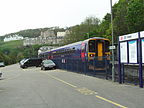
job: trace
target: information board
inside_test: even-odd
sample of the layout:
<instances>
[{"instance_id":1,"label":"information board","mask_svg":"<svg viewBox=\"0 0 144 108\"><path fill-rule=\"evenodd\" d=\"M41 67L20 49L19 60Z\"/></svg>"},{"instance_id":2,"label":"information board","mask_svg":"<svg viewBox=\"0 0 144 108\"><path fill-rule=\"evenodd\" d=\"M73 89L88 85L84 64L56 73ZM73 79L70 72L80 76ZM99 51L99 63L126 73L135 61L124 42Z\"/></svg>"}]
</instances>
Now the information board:
<instances>
[{"instance_id":1,"label":"information board","mask_svg":"<svg viewBox=\"0 0 144 108\"><path fill-rule=\"evenodd\" d=\"M127 42L124 42L120 43L120 57L121 63L127 63L128 62L127 57Z\"/></svg>"},{"instance_id":2,"label":"information board","mask_svg":"<svg viewBox=\"0 0 144 108\"><path fill-rule=\"evenodd\" d=\"M143 42L141 42L142 46L142 63L144 63L144 39L140 40Z\"/></svg>"},{"instance_id":3,"label":"information board","mask_svg":"<svg viewBox=\"0 0 144 108\"><path fill-rule=\"evenodd\" d=\"M129 43L129 63L138 63L137 52L137 40L135 40L127 42Z\"/></svg>"},{"instance_id":4,"label":"information board","mask_svg":"<svg viewBox=\"0 0 144 108\"><path fill-rule=\"evenodd\" d=\"M144 36L144 31L140 32L140 37L143 38Z\"/></svg>"}]
</instances>

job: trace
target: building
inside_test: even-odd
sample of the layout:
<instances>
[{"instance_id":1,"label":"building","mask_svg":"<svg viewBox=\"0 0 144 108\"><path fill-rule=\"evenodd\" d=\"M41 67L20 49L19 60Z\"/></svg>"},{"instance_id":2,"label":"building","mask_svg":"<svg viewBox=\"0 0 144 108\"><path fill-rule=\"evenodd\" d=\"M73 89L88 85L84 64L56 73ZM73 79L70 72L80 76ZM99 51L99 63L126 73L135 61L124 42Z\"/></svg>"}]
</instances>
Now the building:
<instances>
[{"instance_id":1,"label":"building","mask_svg":"<svg viewBox=\"0 0 144 108\"><path fill-rule=\"evenodd\" d=\"M62 41L66 35L66 32L57 32L57 44L61 44L62 42Z\"/></svg>"},{"instance_id":2,"label":"building","mask_svg":"<svg viewBox=\"0 0 144 108\"><path fill-rule=\"evenodd\" d=\"M25 39L21 36L17 35L13 35L11 36L11 35L4 38L4 42L6 42L16 40L21 40Z\"/></svg>"},{"instance_id":3,"label":"building","mask_svg":"<svg viewBox=\"0 0 144 108\"><path fill-rule=\"evenodd\" d=\"M50 29L49 29L46 31L41 32L41 35L39 37L35 38L25 38L23 42L24 47L25 46L29 45L42 44L50 44L48 45L57 44L61 44L63 39L64 39L64 38L66 34L66 32L59 32L55 33L54 30Z\"/></svg>"}]
</instances>

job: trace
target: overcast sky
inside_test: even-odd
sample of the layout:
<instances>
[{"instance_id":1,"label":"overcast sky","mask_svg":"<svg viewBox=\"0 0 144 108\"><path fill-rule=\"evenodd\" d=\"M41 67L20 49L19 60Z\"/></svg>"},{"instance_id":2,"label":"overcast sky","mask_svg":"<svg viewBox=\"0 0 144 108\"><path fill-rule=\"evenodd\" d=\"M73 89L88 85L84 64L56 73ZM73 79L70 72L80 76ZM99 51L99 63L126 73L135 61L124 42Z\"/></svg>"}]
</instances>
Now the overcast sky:
<instances>
[{"instance_id":1,"label":"overcast sky","mask_svg":"<svg viewBox=\"0 0 144 108\"><path fill-rule=\"evenodd\" d=\"M0 0L0 36L3 35L10 33L17 32L21 30L38 28L51 27L55 26L64 27L68 27L73 26L77 24L79 24L84 21L85 18L90 16L94 16L100 19L101 19L107 14L105 13L110 13L110 0ZM118 2L118 0L112 0L113 2L113 4Z\"/></svg>"}]
</instances>

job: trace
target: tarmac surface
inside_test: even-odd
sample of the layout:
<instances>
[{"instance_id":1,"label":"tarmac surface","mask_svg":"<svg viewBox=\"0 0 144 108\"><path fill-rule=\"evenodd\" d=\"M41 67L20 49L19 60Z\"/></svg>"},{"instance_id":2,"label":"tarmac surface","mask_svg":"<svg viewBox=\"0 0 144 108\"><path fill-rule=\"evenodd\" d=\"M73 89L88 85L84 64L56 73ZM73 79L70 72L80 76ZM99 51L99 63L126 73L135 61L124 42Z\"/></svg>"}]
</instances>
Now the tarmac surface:
<instances>
[{"instance_id":1,"label":"tarmac surface","mask_svg":"<svg viewBox=\"0 0 144 108\"><path fill-rule=\"evenodd\" d=\"M0 68L0 70L3 74L2 77L0 81L0 108L144 108L144 88L140 88L137 86L120 84L106 80L94 77L67 71L63 70L56 69L54 70L48 70L44 71L40 70L40 68L33 67L25 69L20 69L19 64L16 64L8 66Z\"/></svg>"}]
</instances>

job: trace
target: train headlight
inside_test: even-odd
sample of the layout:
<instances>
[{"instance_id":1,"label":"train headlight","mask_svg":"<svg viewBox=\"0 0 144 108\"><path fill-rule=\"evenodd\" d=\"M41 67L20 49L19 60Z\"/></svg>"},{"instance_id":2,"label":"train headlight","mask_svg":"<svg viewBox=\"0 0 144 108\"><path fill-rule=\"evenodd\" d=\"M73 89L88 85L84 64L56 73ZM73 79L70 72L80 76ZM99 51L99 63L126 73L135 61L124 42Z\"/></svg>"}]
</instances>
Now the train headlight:
<instances>
[{"instance_id":1,"label":"train headlight","mask_svg":"<svg viewBox=\"0 0 144 108\"><path fill-rule=\"evenodd\" d=\"M94 54L90 54L90 57L94 57L96 55Z\"/></svg>"}]
</instances>

